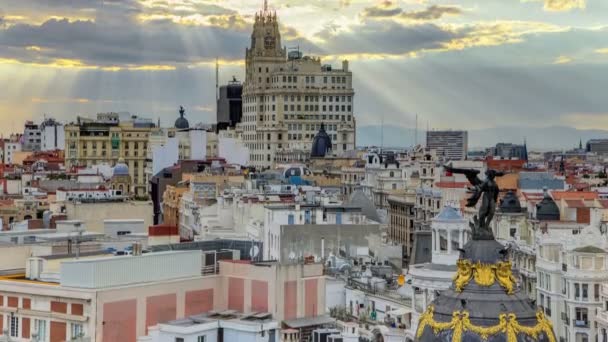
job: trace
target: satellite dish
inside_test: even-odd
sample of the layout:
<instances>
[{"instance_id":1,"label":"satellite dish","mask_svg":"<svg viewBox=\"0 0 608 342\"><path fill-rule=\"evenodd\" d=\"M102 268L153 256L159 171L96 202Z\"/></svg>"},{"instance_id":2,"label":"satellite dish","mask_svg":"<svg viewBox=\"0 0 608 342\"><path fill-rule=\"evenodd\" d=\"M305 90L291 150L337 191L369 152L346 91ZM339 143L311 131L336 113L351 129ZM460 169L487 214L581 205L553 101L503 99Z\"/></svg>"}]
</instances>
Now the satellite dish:
<instances>
[{"instance_id":1,"label":"satellite dish","mask_svg":"<svg viewBox=\"0 0 608 342\"><path fill-rule=\"evenodd\" d=\"M255 259L259 254L259 247L257 245L253 245L250 249L249 254L250 252L250 257L251 259Z\"/></svg>"}]
</instances>

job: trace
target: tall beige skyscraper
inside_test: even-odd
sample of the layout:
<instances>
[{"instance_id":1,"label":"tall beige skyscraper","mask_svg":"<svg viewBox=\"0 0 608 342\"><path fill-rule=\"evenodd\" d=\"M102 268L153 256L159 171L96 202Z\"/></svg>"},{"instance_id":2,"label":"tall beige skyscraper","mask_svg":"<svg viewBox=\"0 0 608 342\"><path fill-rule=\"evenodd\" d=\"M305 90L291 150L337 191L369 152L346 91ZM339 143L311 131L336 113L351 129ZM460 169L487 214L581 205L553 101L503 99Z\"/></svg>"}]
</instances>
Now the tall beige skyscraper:
<instances>
[{"instance_id":1,"label":"tall beige skyscraper","mask_svg":"<svg viewBox=\"0 0 608 342\"><path fill-rule=\"evenodd\" d=\"M301 162L309 158L312 142L322 123L331 139L333 154L355 149L354 91L352 85L352 74L349 70L348 61L342 61L342 69L335 69L330 65L323 65L319 58L305 56L298 50L289 50L282 46L278 20L276 14L269 11L266 4L264 10L256 14L250 47L246 49L246 77L243 89L243 118L239 125L243 133L243 139L250 152L250 164L260 168L273 167L276 163Z\"/></svg>"}]
</instances>

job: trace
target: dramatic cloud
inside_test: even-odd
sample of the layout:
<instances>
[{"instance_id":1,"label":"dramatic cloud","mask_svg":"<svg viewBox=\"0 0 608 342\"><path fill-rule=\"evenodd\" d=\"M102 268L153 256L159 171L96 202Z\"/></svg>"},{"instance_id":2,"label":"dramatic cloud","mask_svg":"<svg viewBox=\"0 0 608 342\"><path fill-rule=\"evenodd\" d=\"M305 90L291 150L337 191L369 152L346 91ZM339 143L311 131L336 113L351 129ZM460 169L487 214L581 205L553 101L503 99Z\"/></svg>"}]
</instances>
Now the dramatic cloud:
<instances>
[{"instance_id":1,"label":"dramatic cloud","mask_svg":"<svg viewBox=\"0 0 608 342\"><path fill-rule=\"evenodd\" d=\"M361 13L362 17L370 17L374 18L393 17L402 13L402 9L395 6L393 2L386 0L376 6L372 7L368 7L364 9Z\"/></svg>"},{"instance_id":2,"label":"dramatic cloud","mask_svg":"<svg viewBox=\"0 0 608 342\"><path fill-rule=\"evenodd\" d=\"M432 5L423 10L417 11L403 12L400 16L405 19L414 20L421 20L425 21L432 20L436 20L446 15L458 15L462 13L461 9L455 6L450 6Z\"/></svg>"},{"instance_id":3,"label":"dramatic cloud","mask_svg":"<svg viewBox=\"0 0 608 342\"><path fill-rule=\"evenodd\" d=\"M553 124L581 125L581 119L608 129L604 119L608 102L605 91L608 87L608 10L604 0L445 0L441 1L415 0L269 0L270 10L277 10L284 47L299 46L304 53L322 57L324 63L338 64L345 58L351 60L356 93L356 116L360 126L375 124L381 112L385 120L413 127L416 115L431 127L482 128L496 124L548 125ZM220 83L228 82L233 74L242 81L244 73L244 52L249 43L254 13L260 10L262 0L21 0L2 2L0 19L0 122L4 133L21 128L15 117L38 119L45 113L70 121L76 116L109 111L129 111L170 123L175 120L178 105L185 104L190 122L214 121L215 58L220 61Z\"/></svg>"}]
</instances>

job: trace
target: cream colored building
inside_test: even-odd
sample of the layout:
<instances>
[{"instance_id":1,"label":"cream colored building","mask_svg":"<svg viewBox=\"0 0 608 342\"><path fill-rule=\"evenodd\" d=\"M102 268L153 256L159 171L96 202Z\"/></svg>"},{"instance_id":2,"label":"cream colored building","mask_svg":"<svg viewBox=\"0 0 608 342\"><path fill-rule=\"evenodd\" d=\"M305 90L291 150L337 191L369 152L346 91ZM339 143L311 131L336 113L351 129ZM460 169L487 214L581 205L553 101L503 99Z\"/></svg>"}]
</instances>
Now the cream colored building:
<instances>
[{"instance_id":1,"label":"cream colored building","mask_svg":"<svg viewBox=\"0 0 608 342\"><path fill-rule=\"evenodd\" d=\"M91 167L95 165L107 163L114 166L122 158L128 167L132 183L132 187L129 192L139 196L145 196L147 192L145 170L149 136L154 124L150 121L134 118L127 121L120 121L118 114L112 113L98 114L97 120L90 120L79 118L77 123L65 125L66 168L76 167Z\"/></svg>"},{"instance_id":2,"label":"cream colored building","mask_svg":"<svg viewBox=\"0 0 608 342\"><path fill-rule=\"evenodd\" d=\"M256 13L250 47L246 49L246 78L243 88L243 120L238 126L243 132L243 139L250 152L250 162L253 166L266 168L274 166L278 154L288 159L284 154L291 154L303 158L309 156L313 139L323 122L332 141L332 149L334 154L355 149L354 91L352 85L352 73L349 69L348 61L343 61L341 69L332 69L331 65L323 65L320 59L304 56L298 51L287 52L287 49L281 46L281 36L276 15L264 8L264 12Z\"/></svg>"}]
</instances>

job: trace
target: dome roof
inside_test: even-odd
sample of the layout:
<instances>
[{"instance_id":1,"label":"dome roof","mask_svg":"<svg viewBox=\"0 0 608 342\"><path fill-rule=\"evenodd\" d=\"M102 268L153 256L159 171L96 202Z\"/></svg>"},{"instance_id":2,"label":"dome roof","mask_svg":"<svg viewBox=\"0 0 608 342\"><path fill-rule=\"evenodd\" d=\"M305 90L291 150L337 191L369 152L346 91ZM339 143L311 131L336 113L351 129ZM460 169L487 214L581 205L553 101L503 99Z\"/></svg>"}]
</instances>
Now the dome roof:
<instances>
[{"instance_id":1,"label":"dome roof","mask_svg":"<svg viewBox=\"0 0 608 342\"><path fill-rule=\"evenodd\" d=\"M127 165L128 164L125 164L123 159L122 158L118 160L118 161L114 167L113 170L113 177L116 176L128 176L129 174L129 169Z\"/></svg>"},{"instance_id":2,"label":"dome roof","mask_svg":"<svg viewBox=\"0 0 608 342\"><path fill-rule=\"evenodd\" d=\"M188 120L184 117L185 113L185 108L184 110L183 106L180 106L180 111L179 109L180 116L175 122L175 128L180 129L187 129L189 128L189 124Z\"/></svg>"},{"instance_id":3,"label":"dome roof","mask_svg":"<svg viewBox=\"0 0 608 342\"><path fill-rule=\"evenodd\" d=\"M315 135L312 146L311 153L311 157L324 157L332 148L332 143L331 139L327 133L326 134L324 123L322 123L319 132Z\"/></svg>"},{"instance_id":4,"label":"dome roof","mask_svg":"<svg viewBox=\"0 0 608 342\"><path fill-rule=\"evenodd\" d=\"M541 220L560 220L560 213L559 209L557 205L554 201L549 195L547 190L545 189L544 197L542 201L536 205L536 219Z\"/></svg>"},{"instance_id":5,"label":"dome roof","mask_svg":"<svg viewBox=\"0 0 608 342\"><path fill-rule=\"evenodd\" d=\"M458 209L451 206L446 205L435 218L436 219L444 221L459 221L463 219L462 215Z\"/></svg>"},{"instance_id":6,"label":"dome roof","mask_svg":"<svg viewBox=\"0 0 608 342\"><path fill-rule=\"evenodd\" d=\"M545 342L556 341L551 322L517 286L516 280L512 273L511 264L505 255L505 247L495 240L472 240L465 245L461 252L461 257L457 263L457 272L451 287L437 296L420 317L415 340L422 342L447 342L456 341L479 342L521 342L528 341Z\"/></svg>"},{"instance_id":7,"label":"dome roof","mask_svg":"<svg viewBox=\"0 0 608 342\"><path fill-rule=\"evenodd\" d=\"M522 212L522 208L519 200L515 193L512 191L508 191L506 195L503 198L500 203L499 210L504 213L520 213Z\"/></svg>"}]
</instances>

